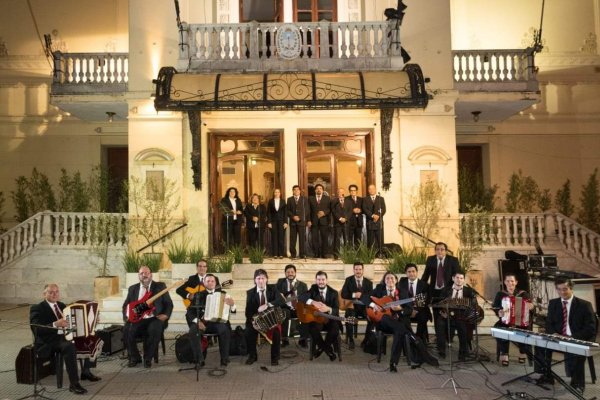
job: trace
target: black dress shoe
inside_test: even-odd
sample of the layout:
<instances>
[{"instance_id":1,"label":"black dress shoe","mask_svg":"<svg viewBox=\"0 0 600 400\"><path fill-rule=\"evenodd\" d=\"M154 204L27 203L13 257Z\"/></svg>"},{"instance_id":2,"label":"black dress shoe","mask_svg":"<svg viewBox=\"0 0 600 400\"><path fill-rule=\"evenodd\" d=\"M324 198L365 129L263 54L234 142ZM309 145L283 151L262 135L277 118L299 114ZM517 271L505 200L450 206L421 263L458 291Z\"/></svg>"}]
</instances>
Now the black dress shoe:
<instances>
[{"instance_id":1,"label":"black dress shoe","mask_svg":"<svg viewBox=\"0 0 600 400\"><path fill-rule=\"evenodd\" d=\"M289 340L287 339L283 339L281 343L281 347L287 347L289 344Z\"/></svg>"},{"instance_id":2,"label":"black dress shoe","mask_svg":"<svg viewBox=\"0 0 600 400\"><path fill-rule=\"evenodd\" d=\"M279 363L278 359L272 359L271 361L271 365L274 366L278 366L279 364Z\"/></svg>"},{"instance_id":3,"label":"black dress shoe","mask_svg":"<svg viewBox=\"0 0 600 400\"><path fill-rule=\"evenodd\" d=\"M554 378L550 376L541 375L543 376L539 377L536 381L536 385L553 385L554 383Z\"/></svg>"},{"instance_id":4,"label":"black dress shoe","mask_svg":"<svg viewBox=\"0 0 600 400\"><path fill-rule=\"evenodd\" d=\"M298 345L303 348L307 348L307 344L306 339L301 339L298 341Z\"/></svg>"},{"instance_id":5,"label":"black dress shoe","mask_svg":"<svg viewBox=\"0 0 600 400\"><path fill-rule=\"evenodd\" d=\"M329 358L332 362L336 360L336 358L337 358L335 353L331 350L327 350L326 353L327 354Z\"/></svg>"},{"instance_id":6,"label":"black dress shoe","mask_svg":"<svg viewBox=\"0 0 600 400\"><path fill-rule=\"evenodd\" d=\"M220 361L220 365L224 367L228 366L229 362L229 360L227 359L223 359Z\"/></svg>"},{"instance_id":7,"label":"black dress shoe","mask_svg":"<svg viewBox=\"0 0 600 400\"><path fill-rule=\"evenodd\" d=\"M348 344L348 348L351 350L354 350L355 348L355 342L352 340L350 340Z\"/></svg>"},{"instance_id":8,"label":"black dress shoe","mask_svg":"<svg viewBox=\"0 0 600 400\"><path fill-rule=\"evenodd\" d=\"M145 360L144 361L144 368L151 368L152 361L150 360L152 359L147 359Z\"/></svg>"},{"instance_id":9,"label":"black dress shoe","mask_svg":"<svg viewBox=\"0 0 600 400\"><path fill-rule=\"evenodd\" d=\"M89 371L85 371L87 372L82 372L81 376L81 380L87 380L91 382L101 381L100 380L102 379L100 377L96 376Z\"/></svg>"},{"instance_id":10,"label":"black dress shoe","mask_svg":"<svg viewBox=\"0 0 600 400\"><path fill-rule=\"evenodd\" d=\"M141 362L141 360L139 359L130 359L128 363L128 366L129 368L136 367L137 364Z\"/></svg>"},{"instance_id":11,"label":"black dress shoe","mask_svg":"<svg viewBox=\"0 0 600 400\"><path fill-rule=\"evenodd\" d=\"M322 349L317 347L317 349L316 347L313 353L313 357L315 358L319 358L320 356L323 352L323 350Z\"/></svg>"},{"instance_id":12,"label":"black dress shoe","mask_svg":"<svg viewBox=\"0 0 600 400\"><path fill-rule=\"evenodd\" d=\"M249 356L248 357L245 363L247 365L251 365L257 361L257 356L251 356L253 355Z\"/></svg>"},{"instance_id":13,"label":"black dress shoe","mask_svg":"<svg viewBox=\"0 0 600 400\"><path fill-rule=\"evenodd\" d=\"M88 392L85 388L84 388L78 383L74 384L71 384L69 387L69 391L76 394L84 394Z\"/></svg>"},{"instance_id":14,"label":"black dress shoe","mask_svg":"<svg viewBox=\"0 0 600 400\"><path fill-rule=\"evenodd\" d=\"M390 366L390 372L395 373L399 372L398 371L396 365L397 364L391 363Z\"/></svg>"},{"instance_id":15,"label":"black dress shoe","mask_svg":"<svg viewBox=\"0 0 600 400\"><path fill-rule=\"evenodd\" d=\"M445 359L446 357L446 352L441 350L438 350L438 354L441 359Z\"/></svg>"},{"instance_id":16,"label":"black dress shoe","mask_svg":"<svg viewBox=\"0 0 600 400\"><path fill-rule=\"evenodd\" d=\"M570 384L570 385L578 394L583 395L584 391L584 387L580 385L576 384Z\"/></svg>"}]
</instances>

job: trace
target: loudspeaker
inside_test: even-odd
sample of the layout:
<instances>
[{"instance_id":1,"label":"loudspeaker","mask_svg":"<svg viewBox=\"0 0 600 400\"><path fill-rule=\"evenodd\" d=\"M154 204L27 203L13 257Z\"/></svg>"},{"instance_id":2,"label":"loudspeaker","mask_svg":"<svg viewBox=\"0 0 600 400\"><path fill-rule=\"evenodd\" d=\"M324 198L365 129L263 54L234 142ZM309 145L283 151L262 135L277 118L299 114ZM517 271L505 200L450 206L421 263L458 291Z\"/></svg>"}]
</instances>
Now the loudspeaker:
<instances>
[{"instance_id":1,"label":"loudspeaker","mask_svg":"<svg viewBox=\"0 0 600 400\"><path fill-rule=\"evenodd\" d=\"M503 284L504 280L504 276L507 274L512 274L516 276L517 282L517 290L524 290L529 293L530 289L529 275L527 269L527 262L523 260L522 261L512 260L498 260L499 275L500 281L500 286L503 290L504 288Z\"/></svg>"},{"instance_id":2,"label":"loudspeaker","mask_svg":"<svg viewBox=\"0 0 600 400\"><path fill-rule=\"evenodd\" d=\"M124 349L123 334L123 326L117 325L113 325L104 329L96 331L96 336L97 336L104 341L103 349L102 350L102 354L106 355L110 355L123 350Z\"/></svg>"},{"instance_id":3,"label":"loudspeaker","mask_svg":"<svg viewBox=\"0 0 600 400\"><path fill-rule=\"evenodd\" d=\"M32 344L21 348L15 360L16 382L23 384L34 384L33 369L34 353ZM55 368L53 360L46 358L46 359L37 359L37 371L38 381L46 377L55 373Z\"/></svg>"}]
</instances>

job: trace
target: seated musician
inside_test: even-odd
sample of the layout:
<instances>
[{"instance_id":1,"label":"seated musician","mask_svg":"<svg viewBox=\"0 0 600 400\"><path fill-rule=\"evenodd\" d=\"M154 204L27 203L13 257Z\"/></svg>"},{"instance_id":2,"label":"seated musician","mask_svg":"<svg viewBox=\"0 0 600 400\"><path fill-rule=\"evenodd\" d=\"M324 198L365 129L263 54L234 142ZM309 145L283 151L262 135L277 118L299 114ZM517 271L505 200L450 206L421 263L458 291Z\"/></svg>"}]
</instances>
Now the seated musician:
<instances>
[{"instance_id":1,"label":"seated musician","mask_svg":"<svg viewBox=\"0 0 600 400\"><path fill-rule=\"evenodd\" d=\"M560 297L549 301L545 330L547 334L563 336L586 341L595 341L596 333L596 317L590 302L574 296L573 291L573 282L565 277L556 277L554 284ZM585 356L564 353L566 374L571 377L570 386L582 394L585 387ZM554 379L551 373L552 350L535 347L535 371L543 374L536 383L541 384L554 384Z\"/></svg>"},{"instance_id":2,"label":"seated musician","mask_svg":"<svg viewBox=\"0 0 600 400\"><path fill-rule=\"evenodd\" d=\"M296 267L292 264L285 265L285 277L277 280L276 287L280 293L287 297L296 297L308 291L307 283L300 281L296 278ZM289 301L283 308L286 314L286 318L283 323L283 326L289 326L290 319L297 318L295 307L296 301ZM298 328L300 335L299 345L302 347L306 347L306 339L308 336L308 331L306 325L299 323ZM289 345L288 337L283 337L282 342L282 347Z\"/></svg>"},{"instance_id":3,"label":"seated musician","mask_svg":"<svg viewBox=\"0 0 600 400\"><path fill-rule=\"evenodd\" d=\"M181 296L185 300L191 300L193 296L203 285L203 280L207 273L207 261L201 258L196 264L197 273L189 276L187 281L182 285L177 288L176 293ZM219 279L215 277L216 281L216 285L219 285Z\"/></svg>"},{"instance_id":4,"label":"seated musician","mask_svg":"<svg viewBox=\"0 0 600 400\"><path fill-rule=\"evenodd\" d=\"M163 332L166 327L173 309L173 304L168 291L165 294L157 298L153 304L154 309L144 315L140 321L133 323L127 323L124 332L124 339L127 347L129 358L128 367L134 367L142 361L136 342L137 337L144 336L143 353L144 368L151 368L152 359L155 353ZM136 302L141 299L148 293L155 294L166 288L165 283L152 281L152 273L146 265L139 267L138 276L140 283L132 285L128 288L128 293L122 307L124 320L127 321L129 316L129 303Z\"/></svg>"},{"instance_id":5,"label":"seated musician","mask_svg":"<svg viewBox=\"0 0 600 400\"><path fill-rule=\"evenodd\" d=\"M206 274L203 279L203 283L205 290L195 293L190 305L186 313L186 317L189 327L190 340L194 361L197 367L205 366L204 358L201 347L202 336L204 333L213 334L217 334L219 339L220 365L224 367L229 364L229 356L231 333L230 325L226 322L204 321L204 314L207 298L207 296L211 295L216 292L220 292L221 288L217 287L216 278L213 274ZM231 307L230 313L235 313L235 301L228 295L226 295L224 302Z\"/></svg>"},{"instance_id":6,"label":"seated musician","mask_svg":"<svg viewBox=\"0 0 600 400\"><path fill-rule=\"evenodd\" d=\"M492 306L496 314L501 319L493 326L500 327L517 326L522 329L531 329L531 319L527 318L528 325L524 326L517 321L511 323L503 322L509 317L510 309L503 309L503 299L511 296L527 300L531 299L529 295L526 291L521 290L517 290L517 286L518 282L515 274L506 274L504 277L505 290L498 292L495 297ZM497 356L502 366L509 366L509 349L510 341L497 338ZM525 363L527 356L528 345L521 343L517 343L520 351L518 361L521 365ZM530 310L533 310L533 302L527 301L527 317L529 317Z\"/></svg>"},{"instance_id":7,"label":"seated musician","mask_svg":"<svg viewBox=\"0 0 600 400\"><path fill-rule=\"evenodd\" d=\"M442 349L445 349L447 344L446 333L450 339L456 330L459 341L459 348L458 357L459 361L465 361L468 353L468 344L467 322L466 318L470 313L469 307L476 307L476 301L474 291L469 287L465 286L465 273L459 270L453 274L453 285L445 287L440 294L443 303L448 303L449 316L448 315L445 308L437 308L436 311L441 316L437 320L436 335L437 345L440 357L444 358L446 354ZM458 309L452 307L457 304L462 306ZM448 318L450 316L449 326L450 332L448 330Z\"/></svg>"},{"instance_id":8,"label":"seated musician","mask_svg":"<svg viewBox=\"0 0 600 400\"><path fill-rule=\"evenodd\" d=\"M411 316L411 321L416 321L417 325L416 336L418 337L425 343L429 342L428 336L427 323L432 320L432 316L430 308L424 305L428 304L429 298L429 285L425 281L418 279L418 270L416 265L412 263L407 263L404 269L406 276L401 278L398 284L401 299L409 298L413 298L416 296L421 296L424 298L421 306L414 306Z\"/></svg>"},{"instance_id":9,"label":"seated musician","mask_svg":"<svg viewBox=\"0 0 600 400\"><path fill-rule=\"evenodd\" d=\"M253 316L266 310L271 307L279 306L283 303L283 299L279 293L275 285L269 285L267 272L263 269L256 269L254 275L255 286L247 291L245 314L246 318L246 338L248 357L246 361L246 365L250 365L258 360L257 351L257 338L259 333L253 326L252 322ZM280 356L281 332L281 326L279 325L267 331L267 335L271 334L271 365L278 365Z\"/></svg>"},{"instance_id":10,"label":"seated musician","mask_svg":"<svg viewBox=\"0 0 600 400\"><path fill-rule=\"evenodd\" d=\"M75 345L66 339L62 330L52 329L47 329L40 327L32 327L35 337L35 349L38 356L44 358L51 357L52 353L57 352L61 353L65 364L70 383L69 391L78 394L84 394L88 391L81 386L78 371ZM64 328L68 327L68 323L65 319L62 312L66 305L60 301L60 292L57 284L51 283L44 286L43 295L46 299L37 304L31 306L30 313L30 323L33 324L57 328ZM90 359L85 359L83 366L83 370L81 376L81 380L97 381L101 379L90 372Z\"/></svg>"},{"instance_id":11,"label":"seated musician","mask_svg":"<svg viewBox=\"0 0 600 400\"><path fill-rule=\"evenodd\" d=\"M378 323L377 328L386 333L393 334L393 340L390 359L390 372L397 372L397 365L399 361L401 349L403 345L406 335L411 335L411 339L419 353L419 359L435 366L439 365L437 359L430 355L423 342L423 341L411 334L409 318L413 310L412 303L402 304L391 308L391 315L384 314ZM380 282L371 293L371 296L380 299L389 296L393 302L400 299L399 290L397 286L397 277L391 272L387 271ZM382 311L382 308L372 300L368 305L376 311Z\"/></svg>"},{"instance_id":12,"label":"seated musician","mask_svg":"<svg viewBox=\"0 0 600 400\"><path fill-rule=\"evenodd\" d=\"M315 307L318 311L335 316L339 316L339 305L338 292L327 284L328 277L326 272L319 270L316 274L316 283L312 285L309 291L300 296L299 301ZM338 339L340 327L339 321L328 319L326 323L322 324L315 321L309 323L308 326L309 333L315 346L315 350L313 356L317 359L324 351L332 361L336 360L336 355L334 351L334 344ZM321 330L326 330L327 333L324 341L321 335Z\"/></svg>"},{"instance_id":13,"label":"seated musician","mask_svg":"<svg viewBox=\"0 0 600 400\"><path fill-rule=\"evenodd\" d=\"M363 275L364 271L364 265L359 262L355 262L353 266L353 275L347 277L341 290L341 295L342 299L346 300L348 305L346 306L345 317L358 317L367 318L366 311L366 305L359 303L364 294L370 293L373 289L373 282ZM351 350L355 348L354 337L354 331L356 328L354 324L346 323L346 332L349 348ZM368 335L372 330L372 326L369 320L366 329L366 334L360 347L363 347Z\"/></svg>"}]
</instances>

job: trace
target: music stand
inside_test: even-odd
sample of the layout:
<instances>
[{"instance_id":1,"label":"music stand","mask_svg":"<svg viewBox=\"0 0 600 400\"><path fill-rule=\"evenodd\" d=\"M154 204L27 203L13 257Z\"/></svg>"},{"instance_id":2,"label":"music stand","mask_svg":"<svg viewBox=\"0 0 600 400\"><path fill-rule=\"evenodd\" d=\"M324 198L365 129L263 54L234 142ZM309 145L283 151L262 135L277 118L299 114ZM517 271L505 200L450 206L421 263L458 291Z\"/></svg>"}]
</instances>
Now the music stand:
<instances>
[{"instance_id":1,"label":"music stand","mask_svg":"<svg viewBox=\"0 0 600 400\"><path fill-rule=\"evenodd\" d=\"M472 360L466 361L466 363L477 362L487 371L490 376L492 373L488 368L482 361L490 361L489 355L484 356L479 353L482 349L479 344L478 325L476 317L475 319L474 325L475 335L475 353ZM489 301L483 297L478 293L474 291L475 296L478 296L483 299L485 303L489 304ZM475 304L475 313L477 316L477 304Z\"/></svg>"},{"instance_id":2,"label":"music stand","mask_svg":"<svg viewBox=\"0 0 600 400\"><path fill-rule=\"evenodd\" d=\"M201 368L201 364L204 360L204 357L202 353L202 334L200 330L198 330L199 334L199 338L190 336L190 340L200 339L200 348L199 357L202 357L202 361L196 359L196 364L192 367L178 369L178 372L192 370L196 370L196 381L199 382L199 372ZM205 308L199 304L199 299L197 292L194 296L195 303L188 306L196 310L196 316L198 322L200 319L200 310Z\"/></svg>"},{"instance_id":3,"label":"music stand","mask_svg":"<svg viewBox=\"0 0 600 400\"><path fill-rule=\"evenodd\" d=\"M37 349L35 345L35 338L37 338L37 332L38 328L50 329L58 331L60 330L64 331L69 329L49 326L38 324L29 324L32 330L34 338L33 353L34 357L33 368L33 372L34 390L32 394L16 399L17 400L22 400L30 398L36 399L55 400L51 398L41 394L45 389L43 388L38 391L38 367L37 369L38 361L38 354Z\"/></svg>"}]
</instances>

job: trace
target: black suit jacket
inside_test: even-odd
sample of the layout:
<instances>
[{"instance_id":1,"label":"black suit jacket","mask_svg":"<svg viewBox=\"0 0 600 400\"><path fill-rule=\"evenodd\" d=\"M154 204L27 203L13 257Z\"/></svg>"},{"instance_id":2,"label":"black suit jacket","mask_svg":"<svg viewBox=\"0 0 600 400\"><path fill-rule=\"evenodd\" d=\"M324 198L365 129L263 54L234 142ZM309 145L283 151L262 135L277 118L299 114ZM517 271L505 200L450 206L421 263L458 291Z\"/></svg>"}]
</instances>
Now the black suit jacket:
<instances>
[{"instance_id":1,"label":"black suit jacket","mask_svg":"<svg viewBox=\"0 0 600 400\"><path fill-rule=\"evenodd\" d=\"M229 196L221 199L219 203L219 208L223 215L222 219L222 223L226 223L228 219L226 215L229 215L229 221L230 223L234 222L233 217L233 208L229 199ZM236 212L240 210L243 214L243 205L240 199L237 197L235 201L236 205ZM235 222L240 224L242 220L242 215L237 215Z\"/></svg>"},{"instance_id":2,"label":"black suit jacket","mask_svg":"<svg viewBox=\"0 0 600 400\"><path fill-rule=\"evenodd\" d=\"M463 298L467 298L472 299L472 304L476 306L475 299L475 294L472 288L465 285L463 287ZM445 299L446 298L450 298L453 296L454 292L452 286L454 285L450 285L443 288L440 294L440 297Z\"/></svg>"},{"instance_id":3,"label":"black suit jacket","mask_svg":"<svg viewBox=\"0 0 600 400\"><path fill-rule=\"evenodd\" d=\"M57 345L62 341L65 340L63 334L59 334L56 329L35 328L31 328L36 334L34 343L38 352L45 357L50 356L51 348ZM48 303L45 300L37 304L32 305L30 309L30 324L42 325L52 327L53 323L58 320L54 312ZM57 302L58 305L61 311L65 308L65 304L61 302Z\"/></svg>"},{"instance_id":4,"label":"black suit jacket","mask_svg":"<svg viewBox=\"0 0 600 400\"><path fill-rule=\"evenodd\" d=\"M276 287L279 292L285 296L288 296L289 294L287 279L285 278L279 278L276 284ZM306 283L302 282L303 281L296 280L296 285L295 292L296 296L300 296L302 294L307 292L308 291L308 287Z\"/></svg>"},{"instance_id":5,"label":"black suit jacket","mask_svg":"<svg viewBox=\"0 0 600 400\"><path fill-rule=\"evenodd\" d=\"M258 313L258 309L260 306L260 301L259 294L257 290L256 285L247 291L246 299L245 316L247 320L247 323L251 323L252 317ZM267 284L266 291L266 302L274 306L281 306L283 303L283 299L279 293L275 285Z\"/></svg>"},{"instance_id":6,"label":"black suit jacket","mask_svg":"<svg viewBox=\"0 0 600 400\"><path fill-rule=\"evenodd\" d=\"M385 283L379 283L373 290L370 295L377 298L381 298L387 296L388 296L387 288ZM399 311L391 310L393 315L395 314L401 317L406 317L408 318L411 314L413 309L412 307L412 303L408 303L401 305L402 309L403 310ZM396 297L400 300L400 291L397 284L396 287ZM368 305L372 301L370 298L366 304Z\"/></svg>"},{"instance_id":7,"label":"black suit jacket","mask_svg":"<svg viewBox=\"0 0 600 400\"><path fill-rule=\"evenodd\" d=\"M258 228L262 228L266 222L267 218L267 214L264 205L259 204L256 210L252 204L247 204L243 211L246 221L246 226L253 228L255 228L255 222L251 219L254 217L258 217Z\"/></svg>"},{"instance_id":8,"label":"black suit jacket","mask_svg":"<svg viewBox=\"0 0 600 400\"><path fill-rule=\"evenodd\" d=\"M573 298L569 312L569 325L573 338L588 341L595 341L596 331L596 320L591 303L585 300L573 296ZM549 301L548 310L546 321L546 333L551 334L557 333L562 334L562 298L557 298Z\"/></svg>"},{"instance_id":9,"label":"black suit jacket","mask_svg":"<svg viewBox=\"0 0 600 400\"><path fill-rule=\"evenodd\" d=\"M186 314L186 320L189 326L194 324L193 320L197 318L201 319L204 317L204 313L206 304L206 300L209 293L206 290L201 292L196 293L192 299L190 307L188 307ZM215 292L221 292L221 289L216 289ZM235 311L230 311L233 313Z\"/></svg>"},{"instance_id":10,"label":"black suit jacket","mask_svg":"<svg viewBox=\"0 0 600 400\"><path fill-rule=\"evenodd\" d=\"M382 220L386 212L386 207L384 197L377 195L374 202L371 198L371 196L365 196L363 199L363 212L367 218L367 229L372 230L376 230L380 229ZM379 215L380 219L376 222L372 220L373 215Z\"/></svg>"},{"instance_id":11,"label":"black suit jacket","mask_svg":"<svg viewBox=\"0 0 600 400\"><path fill-rule=\"evenodd\" d=\"M287 199L286 209L289 220L288 224L292 225L293 224L301 226L305 226L307 221L310 220L310 207L308 199L304 196L299 196L298 206L295 202L294 196L292 196ZM293 216L299 216L301 220L297 222L292 219Z\"/></svg>"},{"instance_id":12,"label":"black suit jacket","mask_svg":"<svg viewBox=\"0 0 600 400\"><path fill-rule=\"evenodd\" d=\"M354 275L351 275L346 278L342 287L341 292L341 297L346 300L353 300L352 294L359 291L356 282ZM370 294L373 290L373 282L363 276L362 283L362 288L361 292L364 294ZM364 302L362 296L359 300ZM368 301L365 305L369 305Z\"/></svg>"},{"instance_id":13,"label":"black suit jacket","mask_svg":"<svg viewBox=\"0 0 600 400\"><path fill-rule=\"evenodd\" d=\"M331 201L330 196L322 195L319 203L318 204L316 196L309 196L310 212L311 220L313 225L318 225L325 226L329 225L330 221L331 207ZM324 211L324 216L319 218L316 214L320 211Z\"/></svg>"},{"instance_id":14,"label":"black suit jacket","mask_svg":"<svg viewBox=\"0 0 600 400\"><path fill-rule=\"evenodd\" d=\"M345 205L347 201L350 205L350 211L352 216L349 222L351 227L356 228L363 226L363 210L362 212L363 204L363 198L359 196L356 196L356 201L352 200L352 196L347 196L345 200ZM353 213L355 208L361 209L358 213Z\"/></svg>"},{"instance_id":15,"label":"black suit jacket","mask_svg":"<svg viewBox=\"0 0 600 400\"><path fill-rule=\"evenodd\" d=\"M185 289L190 288L196 288L200 283L200 279L197 273L189 276L187 281L176 289L176 293L182 297L184 299L186 299L189 292ZM219 279L215 275L215 278L217 286L220 285Z\"/></svg>"},{"instance_id":16,"label":"black suit jacket","mask_svg":"<svg viewBox=\"0 0 600 400\"><path fill-rule=\"evenodd\" d=\"M282 222L287 223L287 208L286 203L284 199L280 199L280 203L278 211L275 208L275 204L274 199L270 199L268 203L267 210L267 223Z\"/></svg>"},{"instance_id":17,"label":"black suit jacket","mask_svg":"<svg viewBox=\"0 0 600 400\"><path fill-rule=\"evenodd\" d=\"M435 255L427 258L424 272L421 279L429 284L431 294L435 288L436 284L438 263L437 257ZM444 287L451 286L452 284L452 276L461 269L457 258L449 255L446 255L444 259Z\"/></svg>"},{"instance_id":18,"label":"black suit jacket","mask_svg":"<svg viewBox=\"0 0 600 400\"><path fill-rule=\"evenodd\" d=\"M328 284L324 303L328 306L332 308L331 315L339 316L339 305L338 292L330 286ZM313 284L308 291L299 297L299 301L306 303L309 299L317 301L320 301L320 292L318 286L315 284Z\"/></svg>"},{"instance_id":19,"label":"black suit jacket","mask_svg":"<svg viewBox=\"0 0 600 400\"><path fill-rule=\"evenodd\" d=\"M160 314L164 314L170 317L173 309L173 304L170 296L168 292L166 293L155 300L153 304L155 308L152 315L156 316ZM124 320L127 320L126 313L128 304L133 301L137 301L140 293L140 283L132 285L128 288L128 294L123 304L122 310ZM166 288L166 283L151 281L149 288L149 290L153 295Z\"/></svg>"},{"instance_id":20,"label":"black suit jacket","mask_svg":"<svg viewBox=\"0 0 600 400\"><path fill-rule=\"evenodd\" d=\"M429 304L430 300L429 290L429 286L426 282L421 279L417 279L416 288L414 295L425 294L425 304ZM398 283L397 286L400 292L400 299L410 298L409 294L408 285L409 281L407 277L402 277ZM419 313L426 313L430 321L432 317L431 312L429 307L415 307L419 312Z\"/></svg>"},{"instance_id":21,"label":"black suit jacket","mask_svg":"<svg viewBox=\"0 0 600 400\"><path fill-rule=\"evenodd\" d=\"M334 225L349 225L353 214L352 211L352 202L347 200L347 198L344 199L343 207L339 198L335 198L332 202L331 207ZM346 219L345 223L339 222L342 217Z\"/></svg>"}]
</instances>

